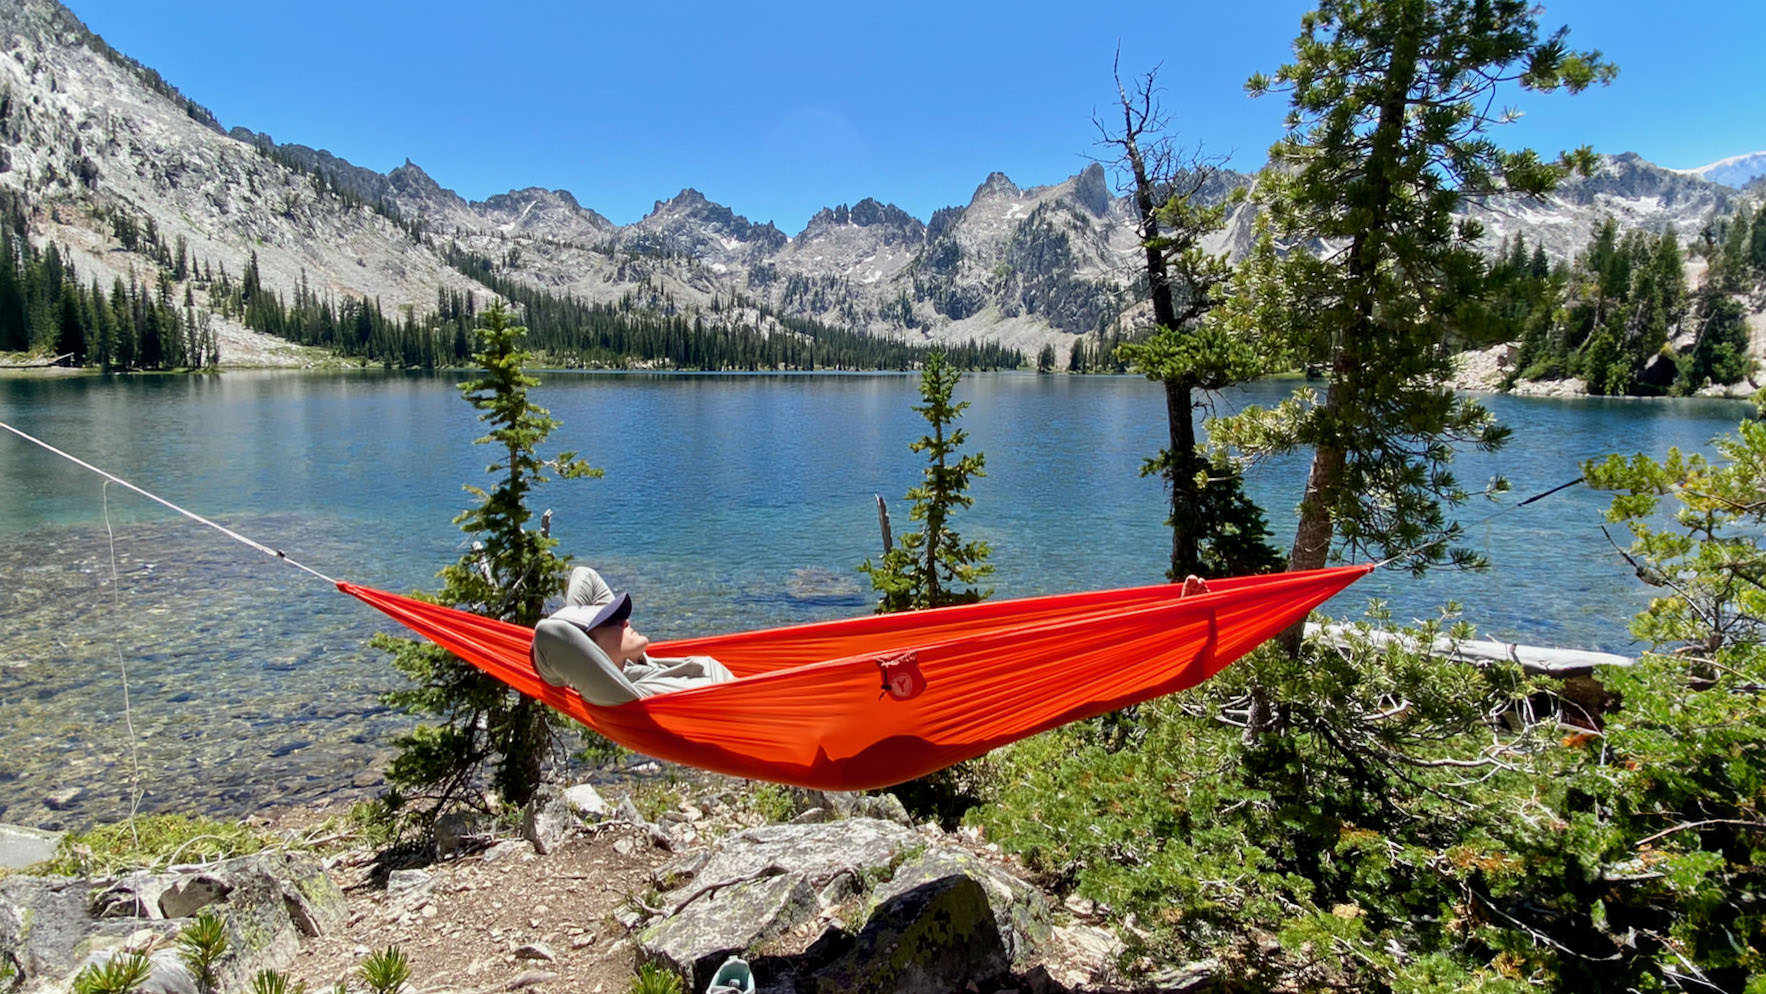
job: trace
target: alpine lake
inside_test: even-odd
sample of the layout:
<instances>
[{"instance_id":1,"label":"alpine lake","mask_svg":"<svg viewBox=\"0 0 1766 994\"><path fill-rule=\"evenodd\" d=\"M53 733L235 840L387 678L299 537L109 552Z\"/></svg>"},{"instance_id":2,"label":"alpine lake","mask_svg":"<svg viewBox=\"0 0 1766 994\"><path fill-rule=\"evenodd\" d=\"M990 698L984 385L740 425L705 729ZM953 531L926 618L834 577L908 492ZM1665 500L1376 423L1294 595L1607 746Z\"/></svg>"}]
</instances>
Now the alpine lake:
<instances>
[{"instance_id":1,"label":"alpine lake","mask_svg":"<svg viewBox=\"0 0 1766 994\"><path fill-rule=\"evenodd\" d=\"M0 432L0 821L59 830L125 816L137 783L141 810L241 815L267 806L372 797L406 717L379 700L400 683L385 654L363 643L392 624L324 582L10 434ZM913 373L697 374L544 372L533 396L562 423L541 452L575 450L606 476L546 484L532 500L568 554L634 594L634 624L657 640L864 614L874 601L859 564L881 552L875 494L888 500L896 535L915 530L904 495L925 464L907 445L927 432ZM495 451L472 443L484 429L455 386L467 373L232 372L217 375L0 377L0 420L334 578L400 592L439 587L435 572L467 551L453 518L475 502L463 485L487 485ZM1650 598L1601 528L1608 497L1577 485L1523 508L1520 500L1576 478L1584 458L1701 449L1752 412L1746 403L1719 400L1535 399L1496 395L1483 398L1515 435L1498 453L1461 453L1455 472L1470 490L1502 475L1513 491L1459 508L1469 545L1490 559L1489 571L1377 572L1326 606L1326 614L1353 621L1379 598L1397 622L1438 617L1452 601L1483 638L1634 654L1626 623ZM964 539L989 542L996 599L1161 582L1170 545L1162 483L1140 472L1166 435L1161 387L1138 377L981 373L962 377L964 451L985 453L985 471L952 524ZM1282 549L1290 539L1307 460L1298 455L1252 465L1247 481ZM1297 382L1268 381L1215 398L1221 409L1280 400Z\"/></svg>"}]
</instances>

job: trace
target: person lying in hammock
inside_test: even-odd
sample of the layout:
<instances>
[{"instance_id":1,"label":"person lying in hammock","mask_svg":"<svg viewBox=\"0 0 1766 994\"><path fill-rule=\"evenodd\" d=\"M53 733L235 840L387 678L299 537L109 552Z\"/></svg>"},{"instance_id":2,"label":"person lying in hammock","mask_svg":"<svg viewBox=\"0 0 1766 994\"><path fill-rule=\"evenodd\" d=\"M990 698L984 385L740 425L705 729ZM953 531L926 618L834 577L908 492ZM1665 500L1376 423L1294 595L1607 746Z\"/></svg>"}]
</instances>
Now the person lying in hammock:
<instances>
[{"instance_id":1,"label":"person lying in hammock","mask_svg":"<svg viewBox=\"0 0 1766 994\"><path fill-rule=\"evenodd\" d=\"M577 567L572 572L564 606L536 625L531 655L538 674L551 685L571 688L592 706L616 706L644 697L734 680L733 674L713 657L651 658L646 653L650 640L630 625L632 603L628 592L615 593L593 568Z\"/></svg>"}]
</instances>

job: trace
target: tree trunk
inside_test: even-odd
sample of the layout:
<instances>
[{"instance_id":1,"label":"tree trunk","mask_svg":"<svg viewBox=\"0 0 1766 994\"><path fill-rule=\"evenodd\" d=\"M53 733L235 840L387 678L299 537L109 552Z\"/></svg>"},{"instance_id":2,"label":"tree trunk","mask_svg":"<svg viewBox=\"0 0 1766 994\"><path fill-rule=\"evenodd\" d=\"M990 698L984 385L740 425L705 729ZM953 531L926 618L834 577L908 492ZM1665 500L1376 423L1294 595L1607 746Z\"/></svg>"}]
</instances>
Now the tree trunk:
<instances>
[{"instance_id":1,"label":"tree trunk","mask_svg":"<svg viewBox=\"0 0 1766 994\"><path fill-rule=\"evenodd\" d=\"M1366 361L1363 350L1378 340L1375 325L1376 294L1375 281L1384 251L1385 230L1394 195L1389 175L1400 155L1410 87L1416 75L1420 24L1405 24L1397 35L1387 72L1385 92L1360 184L1364 187L1354 199L1365 208L1367 220L1353 236L1349 247L1346 288L1354 303L1349 321L1334 337L1331 376L1323 413L1327 434L1315 447L1288 567L1291 572L1324 567L1334 532L1333 505L1341 487L1349 453L1340 431L1347 413L1359 400ZM1280 645L1296 657L1303 635L1303 622L1298 622L1280 635Z\"/></svg>"},{"instance_id":2,"label":"tree trunk","mask_svg":"<svg viewBox=\"0 0 1766 994\"><path fill-rule=\"evenodd\" d=\"M1193 390L1186 382L1168 379L1164 383L1168 420L1170 461L1166 473L1171 499L1172 544L1171 549L1171 578L1179 582L1186 576L1200 571L1198 535L1201 523L1200 497L1195 478L1201 460L1195 455L1196 439L1193 418Z\"/></svg>"},{"instance_id":3,"label":"tree trunk","mask_svg":"<svg viewBox=\"0 0 1766 994\"><path fill-rule=\"evenodd\" d=\"M1199 496L1195 480L1198 463L1193 416L1193 389L1186 380L1164 379L1168 425L1168 463L1165 474L1170 493L1172 540L1170 567L1172 580L1181 581L1186 575L1199 571ZM1160 235L1159 204L1155 197L1155 187L1138 143L1139 128L1129 115L1129 103L1124 96L1125 128L1122 143L1133 177L1138 232L1142 239L1155 324L1175 332L1178 325L1167 261L1155 242Z\"/></svg>"}]
</instances>

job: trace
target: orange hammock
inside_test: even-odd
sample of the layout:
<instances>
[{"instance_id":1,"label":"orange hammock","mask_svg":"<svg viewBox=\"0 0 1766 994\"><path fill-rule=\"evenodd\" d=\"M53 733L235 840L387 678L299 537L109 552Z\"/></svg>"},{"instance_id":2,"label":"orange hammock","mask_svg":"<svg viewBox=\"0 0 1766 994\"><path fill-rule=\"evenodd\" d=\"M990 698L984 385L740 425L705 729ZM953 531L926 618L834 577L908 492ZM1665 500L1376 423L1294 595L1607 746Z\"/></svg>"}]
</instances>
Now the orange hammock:
<instances>
[{"instance_id":1,"label":"orange hammock","mask_svg":"<svg viewBox=\"0 0 1766 994\"><path fill-rule=\"evenodd\" d=\"M650 647L657 657L712 655L740 679L604 707L588 705L575 692L543 682L530 661L532 629L343 582L337 588L368 603L498 680L639 753L731 775L830 790L874 789L910 780L1045 730L1197 685L1375 568L1357 565L1314 571L1212 580L1209 592L1184 598L1176 584L990 602L660 643Z\"/></svg>"}]
</instances>

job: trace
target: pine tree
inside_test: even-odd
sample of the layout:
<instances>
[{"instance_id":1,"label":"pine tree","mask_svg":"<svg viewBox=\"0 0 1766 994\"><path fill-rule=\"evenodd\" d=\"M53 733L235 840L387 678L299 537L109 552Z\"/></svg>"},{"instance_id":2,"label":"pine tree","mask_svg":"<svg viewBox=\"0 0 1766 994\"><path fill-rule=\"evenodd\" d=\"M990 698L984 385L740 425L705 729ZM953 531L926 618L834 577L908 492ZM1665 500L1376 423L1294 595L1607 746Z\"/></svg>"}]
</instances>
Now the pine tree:
<instances>
[{"instance_id":1,"label":"pine tree","mask_svg":"<svg viewBox=\"0 0 1766 994\"><path fill-rule=\"evenodd\" d=\"M1715 280L1722 291L1733 294L1742 292L1748 283L1748 275L1750 267L1750 232L1749 215L1744 211L1737 210L1729 222L1725 238L1717 261L1712 264L1707 279Z\"/></svg>"},{"instance_id":2,"label":"pine tree","mask_svg":"<svg viewBox=\"0 0 1766 994\"><path fill-rule=\"evenodd\" d=\"M20 251L18 244L7 230L0 229L0 351L23 351L29 347L29 326L22 278L23 262L29 256Z\"/></svg>"},{"instance_id":3,"label":"pine tree","mask_svg":"<svg viewBox=\"0 0 1766 994\"><path fill-rule=\"evenodd\" d=\"M1548 164L1532 151L1504 152L1486 133L1508 116L1494 112L1494 100L1508 87L1576 92L1613 74L1597 53L1574 53L1564 44L1565 29L1541 40L1535 6L1526 0L1324 0L1303 19L1294 62L1247 83L1253 95L1284 88L1291 96L1287 136L1275 146L1256 192L1274 229L1232 304L1247 321L1279 331L1301 363L1324 371L1330 381L1323 398L1303 396L1272 411L1252 410L1224 431L1235 442L1261 452L1310 446L1313 455L1288 568L1322 567L1338 538L1357 554L1402 555L1414 570L1444 557L1470 561L1471 553L1436 543L1459 535L1441 509L1466 497L1448 468L1455 444L1498 447L1507 434L1476 401L1456 399L1447 386L1460 300L1482 296L1478 225L1454 216L1461 205L1501 194L1543 195L1587 152ZM1327 244L1340 246L1325 254L1274 252L1280 245Z\"/></svg>"},{"instance_id":4,"label":"pine tree","mask_svg":"<svg viewBox=\"0 0 1766 994\"><path fill-rule=\"evenodd\" d=\"M930 425L931 433L910 444L911 451L928 456L922 484L909 490L911 520L922 522L922 530L901 536L900 544L886 552L879 565L867 560L860 567L881 595L877 610L884 613L982 601L992 592L968 586L993 571L987 560L990 550L986 542L963 542L949 521L954 509L970 507L974 500L966 493L970 478L984 475L984 454L958 455L967 433L952 426L969 402L951 402L961 374L948 364L942 351L929 354L922 373L920 389L923 404L914 407Z\"/></svg>"},{"instance_id":5,"label":"pine tree","mask_svg":"<svg viewBox=\"0 0 1766 994\"><path fill-rule=\"evenodd\" d=\"M1757 279L1766 277L1766 201L1763 201L1752 223L1749 247L1749 262Z\"/></svg>"},{"instance_id":6,"label":"pine tree","mask_svg":"<svg viewBox=\"0 0 1766 994\"><path fill-rule=\"evenodd\" d=\"M1195 428L1197 391L1220 390L1266 372L1267 357L1256 350L1243 330L1211 319L1233 272L1224 255L1204 251L1202 240L1225 225L1225 204L1202 205L1198 197L1217 171L1197 157L1177 155L1153 98L1155 74L1147 73L1131 93L1117 80L1122 119L1120 132L1099 125L1107 143L1118 147L1128 174L1155 327L1143 340L1120 345L1115 353L1125 366L1162 385L1168 444L1143 465L1142 473L1163 478L1170 504L1166 524L1173 531L1166 576L1174 581L1193 573L1236 574L1268 571L1280 564L1277 552L1264 541L1268 533L1260 510L1243 493L1242 478L1233 465L1213 465L1200 449Z\"/></svg>"},{"instance_id":7,"label":"pine tree","mask_svg":"<svg viewBox=\"0 0 1766 994\"><path fill-rule=\"evenodd\" d=\"M473 359L485 369L481 377L461 384L461 391L491 429L474 443L498 447L500 458L486 469L497 479L490 491L468 484L465 489L480 502L454 520L473 540L473 550L440 572L444 584L437 601L464 606L487 616L531 626L543 616L546 598L561 591L568 562L553 552L557 540L529 528L528 498L536 487L553 478L582 478L602 475L569 451L546 460L536 451L558 424L545 409L532 403L527 392L539 382L524 371L528 356L520 345L527 329L511 323L500 301L485 311ZM550 738L551 712L433 646L390 637L379 642L394 653L394 665L416 686L387 695L389 701L419 715L441 719L441 725L422 725L399 741L401 752L386 774L394 787L431 800L430 814L451 802L475 800L482 769L490 767L490 783L509 804L524 804L540 782L542 762Z\"/></svg>"},{"instance_id":8,"label":"pine tree","mask_svg":"<svg viewBox=\"0 0 1766 994\"><path fill-rule=\"evenodd\" d=\"M70 365L82 365L87 360L88 334L79 285L65 282L61 287L59 307L57 336L54 349L56 355L71 355Z\"/></svg>"}]
</instances>

